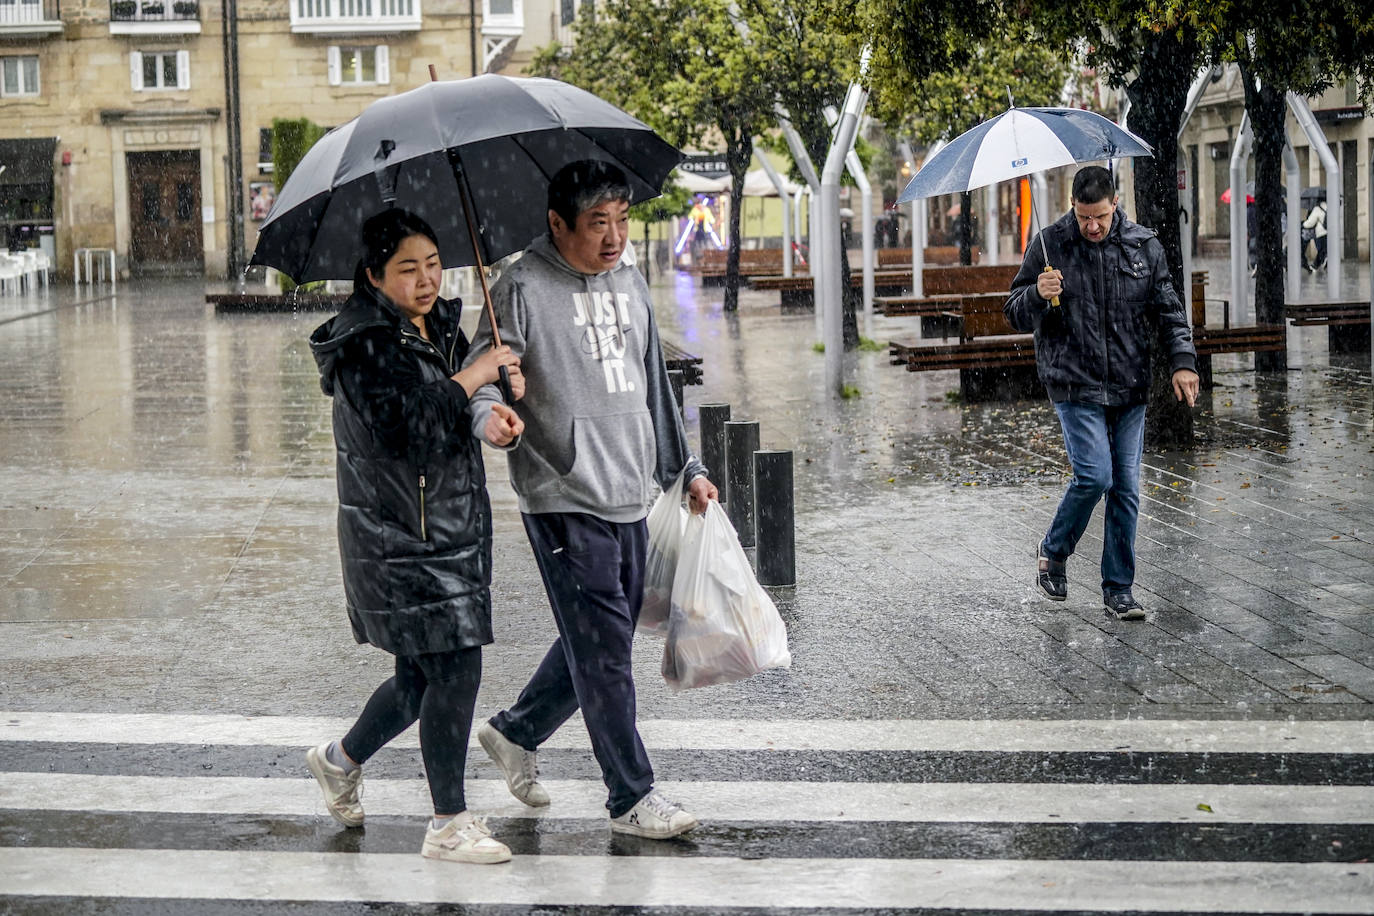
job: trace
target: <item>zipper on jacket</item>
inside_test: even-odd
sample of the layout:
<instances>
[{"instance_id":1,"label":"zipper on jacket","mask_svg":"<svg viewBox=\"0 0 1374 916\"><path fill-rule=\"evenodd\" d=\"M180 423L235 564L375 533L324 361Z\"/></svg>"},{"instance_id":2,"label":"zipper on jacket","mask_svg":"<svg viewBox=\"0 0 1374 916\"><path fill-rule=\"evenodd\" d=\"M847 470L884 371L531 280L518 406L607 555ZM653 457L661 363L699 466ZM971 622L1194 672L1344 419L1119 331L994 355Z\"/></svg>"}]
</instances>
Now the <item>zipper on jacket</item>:
<instances>
[{"instance_id":1,"label":"zipper on jacket","mask_svg":"<svg viewBox=\"0 0 1374 916\"><path fill-rule=\"evenodd\" d=\"M419 498L419 510L420 532L421 540L427 540L426 511L425 495L426 491L426 474L422 469L418 476Z\"/></svg>"}]
</instances>

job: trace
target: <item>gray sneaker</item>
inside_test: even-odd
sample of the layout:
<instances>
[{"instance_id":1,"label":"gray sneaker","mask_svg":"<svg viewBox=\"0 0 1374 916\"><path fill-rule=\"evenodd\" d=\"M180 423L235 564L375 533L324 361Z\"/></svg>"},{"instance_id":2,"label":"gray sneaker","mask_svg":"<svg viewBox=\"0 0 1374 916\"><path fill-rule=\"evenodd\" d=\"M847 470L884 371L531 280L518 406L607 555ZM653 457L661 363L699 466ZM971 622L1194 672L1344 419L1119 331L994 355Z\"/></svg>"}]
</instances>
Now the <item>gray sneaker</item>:
<instances>
[{"instance_id":1,"label":"gray sneaker","mask_svg":"<svg viewBox=\"0 0 1374 916\"><path fill-rule=\"evenodd\" d=\"M421 851L422 857L471 864L495 864L511 861L511 851L506 845L493 838L484 817L465 817L461 815L452 820L442 828L437 830L430 824Z\"/></svg>"},{"instance_id":2,"label":"gray sneaker","mask_svg":"<svg viewBox=\"0 0 1374 916\"><path fill-rule=\"evenodd\" d=\"M485 722L478 730L477 735L480 744L502 772L511 794L525 804L534 807L541 807L550 805L550 798L546 790L538 782L537 754L510 741L489 722Z\"/></svg>"},{"instance_id":3,"label":"gray sneaker","mask_svg":"<svg viewBox=\"0 0 1374 916\"><path fill-rule=\"evenodd\" d=\"M1104 605L1108 612L1112 613L1118 620L1143 620L1146 616L1145 609L1135 601L1130 592L1113 593L1104 596Z\"/></svg>"},{"instance_id":4,"label":"gray sneaker","mask_svg":"<svg viewBox=\"0 0 1374 916\"><path fill-rule=\"evenodd\" d=\"M634 805L630 810L617 817L612 817L610 825L613 832L655 839L666 839L680 835L698 826L698 820L679 805L667 799L657 791L653 791Z\"/></svg>"},{"instance_id":5,"label":"gray sneaker","mask_svg":"<svg viewBox=\"0 0 1374 916\"><path fill-rule=\"evenodd\" d=\"M308 767L322 789L327 809L336 821L346 827L361 827L364 822L364 813L361 802L362 767L356 768L350 773L330 762L325 755L330 744L326 743L308 750L306 756Z\"/></svg>"}]
</instances>

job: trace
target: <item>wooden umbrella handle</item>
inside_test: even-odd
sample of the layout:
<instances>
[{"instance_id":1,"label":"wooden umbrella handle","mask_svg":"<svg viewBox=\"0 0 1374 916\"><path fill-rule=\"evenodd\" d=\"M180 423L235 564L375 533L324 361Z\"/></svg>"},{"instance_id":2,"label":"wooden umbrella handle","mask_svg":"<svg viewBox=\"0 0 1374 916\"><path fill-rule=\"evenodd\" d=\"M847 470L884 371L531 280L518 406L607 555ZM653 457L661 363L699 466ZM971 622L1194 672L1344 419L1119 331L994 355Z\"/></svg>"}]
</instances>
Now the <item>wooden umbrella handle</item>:
<instances>
[{"instance_id":1,"label":"wooden umbrella handle","mask_svg":"<svg viewBox=\"0 0 1374 916\"><path fill-rule=\"evenodd\" d=\"M1058 296L1056 296L1051 299L1050 304L1053 307L1060 307L1060 300ZM1053 267L1047 263L1043 269L1042 273L1054 271Z\"/></svg>"}]
</instances>

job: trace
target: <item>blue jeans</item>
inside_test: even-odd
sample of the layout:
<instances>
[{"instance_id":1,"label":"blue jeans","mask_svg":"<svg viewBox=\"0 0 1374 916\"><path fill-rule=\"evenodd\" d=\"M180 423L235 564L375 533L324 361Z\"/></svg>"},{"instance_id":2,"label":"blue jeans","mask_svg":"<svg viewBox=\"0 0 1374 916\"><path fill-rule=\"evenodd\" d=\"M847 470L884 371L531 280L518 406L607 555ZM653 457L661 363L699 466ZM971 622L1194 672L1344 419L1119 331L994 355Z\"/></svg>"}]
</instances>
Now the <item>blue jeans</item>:
<instances>
[{"instance_id":1,"label":"blue jeans","mask_svg":"<svg viewBox=\"0 0 1374 916\"><path fill-rule=\"evenodd\" d=\"M1088 524L1099 499L1106 494L1105 522L1101 566L1103 596L1129 591L1134 581L1135 566L1134 545L1139 507L1139 486L1146 405L1114 407L1066 401L1055 403L1074 475L1059 505L1041 548L1042 555L1061 562L1072 555Z\"/></svg>"}]
</instances>

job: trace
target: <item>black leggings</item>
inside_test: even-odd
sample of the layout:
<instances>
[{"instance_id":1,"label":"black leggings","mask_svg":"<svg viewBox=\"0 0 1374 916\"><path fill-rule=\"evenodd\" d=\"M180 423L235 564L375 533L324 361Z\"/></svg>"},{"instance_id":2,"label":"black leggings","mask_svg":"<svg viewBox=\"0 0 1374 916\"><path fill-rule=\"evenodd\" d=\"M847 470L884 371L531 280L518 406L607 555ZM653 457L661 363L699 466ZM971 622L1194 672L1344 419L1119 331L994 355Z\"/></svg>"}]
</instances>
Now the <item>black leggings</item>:
<instances>
[{"instance_id":1,"label":"black leggings","mask_svg":"<svg viewBox=\"0 0 1374 916\"><path fill-rule=\"evenodd\" d=\"M465 811L464 779L468 742L481 675L481 647L475 647L445 652L395 657L395 675L379 686L368 701L360 717L341 742L345 754L360 765L396 736L419 719L419 738L435 814L450 815Z\"/></svg>"}]
</instances>

